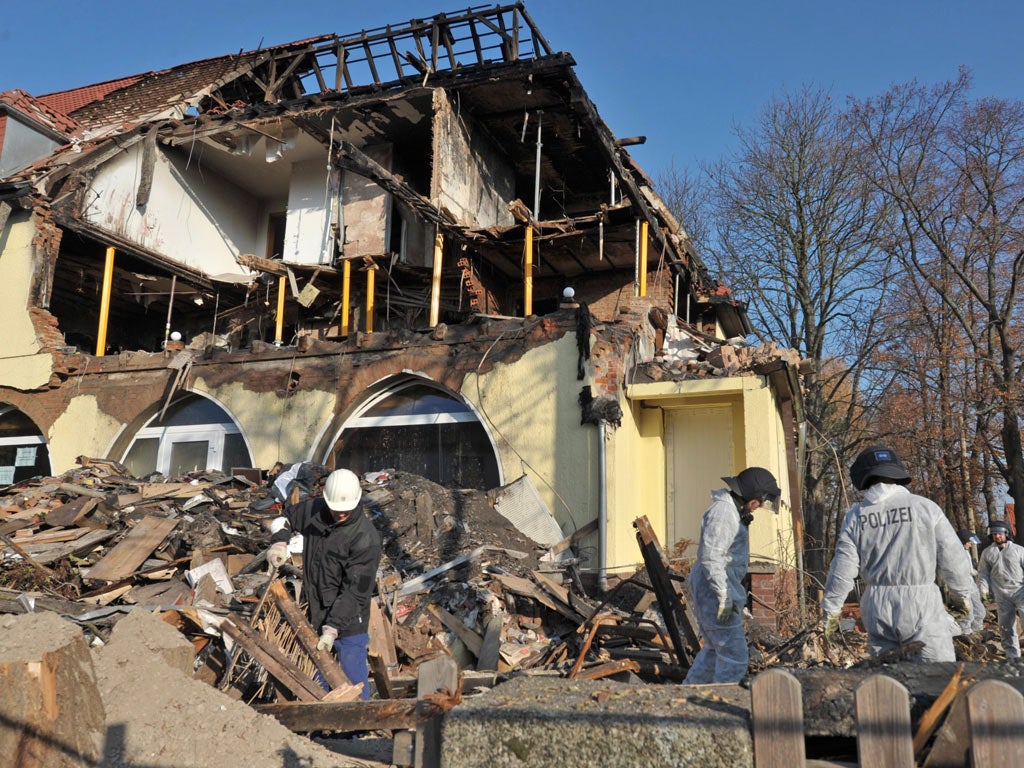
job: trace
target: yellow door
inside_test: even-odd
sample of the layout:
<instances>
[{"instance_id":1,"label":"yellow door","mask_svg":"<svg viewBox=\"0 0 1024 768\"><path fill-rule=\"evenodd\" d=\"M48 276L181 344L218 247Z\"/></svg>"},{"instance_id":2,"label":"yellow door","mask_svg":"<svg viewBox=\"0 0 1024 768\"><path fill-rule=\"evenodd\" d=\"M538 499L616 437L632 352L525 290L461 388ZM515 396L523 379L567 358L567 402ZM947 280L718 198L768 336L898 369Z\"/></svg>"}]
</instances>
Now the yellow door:
<instances>
[{"instance_id":1,"label":"yellow door","mask_svg":"<svg viewBox=\"0 0 1024 768\"><path fill-rule=\"evenodd\" d=\"M686 557L695 557L702 516L710 502L710 492L725 485L720 478L731 474L734 454L733 435L733 410L730 405L666 409L667 455L666 465L668 470L666 508L668 512L666 551L671 552L675 544L682 539L693 540L693 546L685 552Z\"/></svg>"}]
</instances>

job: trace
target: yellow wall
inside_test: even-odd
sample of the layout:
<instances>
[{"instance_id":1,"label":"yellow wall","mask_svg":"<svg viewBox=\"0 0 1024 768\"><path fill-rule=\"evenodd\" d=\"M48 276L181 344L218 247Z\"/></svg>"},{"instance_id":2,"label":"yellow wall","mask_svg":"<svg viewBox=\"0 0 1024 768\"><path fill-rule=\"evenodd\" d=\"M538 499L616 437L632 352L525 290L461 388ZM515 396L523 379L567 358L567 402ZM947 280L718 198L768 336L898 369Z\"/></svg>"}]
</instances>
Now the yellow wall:
<instances>
[{"instance_id":1,"label":"yellow wall","mask_svg":"<svg viewBox=\"0 0 1024 768\"><path fill-rule=\"evenodd\" d=\"M0 385L22 390L34 389L48 384L52 369L52 357L48 354L38 354L40 349L33 324L27 309L33 271L33 242L35 228L28 212L12 212L5 229L0 232L0 328L4 328L3 356L0 360Z\"/></svg>"},{"instance_id":2,"label":"yellow wall","mask_svg":"<svg viewBox=\"0 0 1024 768\"><path fill-rule=\"evenodd\" d=\"M109 445L122 428L122 424L102 411L95 397L91 395L81 395L71 400L64 412L54 421L46 437L51 460L51 471L55 474L60 474L77 466L75 460L78 456L103 457Z\"/></svg>"},{"instance_id":3,"label":"yellow wall","mask_svg":"<svg viewBox=\"0 0 1024 768\"><path fill-rule=\"evenodd\" d=\"M730 378L633 385L626 390L635 413L640 402L663 409L722 408L732 419L718 431L709 431L699 436L709 453L721 453L724 441L731 439L732 465L723 467L710 478L679 477L664 464L647 459L632 464L637 486L647 486L644 496L647 516L667 551L673 542L668 541L670 508L667 499L676 494L684 519L674 538L698 539L702 514L711 501L707 489L725 487L718 478L736 473L749 466L764 466L775 475L783 492L781 513L758 512L750 529L751 559L782 560L791 564L795 558L789 502L788 471L781 419L775 396L763 376L744 376ZM625 547L633 514L622 515L618 506L608 510L614 528L616 547ZM627 432L614 438L628 445L639 439ZM614 487L621 488L625 482L616 478ZM619 470L631 471L627 460ZM668 445L672 435L666 435L661 442ZM693 485L702 488L700 493L693 493ZM689 549L686 556L696 556Z\"/></svg>"},{"instance_id":4,"label":"yellow wall","mask_svg":"<svg viewBox=\"0 0 1024 768\"><path fill-rule=\"evenodd\" d=\"M527 473L567 536L597 516L597 427L581 424L578 394L586 382L576 380L577 350L574 334L567 334L560 340L529 351L512 365L498 363L492 371L479 377L473 374L466 377L461 393L477 410L496 444L506 484Z\"/></svg>"},{"instance_id":5,"label":"yellow wall","mask_svg":"<svg viewBox=\"0 0 1024 768\"><path fill-rule=\"evenodd\" d=\"M277 461L291 462L305 460L322 461L324 457L312 455L321 431L331 423L336 396L334 391L298 390L283 398L270 393L255 393L244 388L241 384L233 383L215 388L210 387L202 377L198 377L191 389L211 396L233 417L248 442L255 466L269 468Z\"/></svg>"}]
</instances>

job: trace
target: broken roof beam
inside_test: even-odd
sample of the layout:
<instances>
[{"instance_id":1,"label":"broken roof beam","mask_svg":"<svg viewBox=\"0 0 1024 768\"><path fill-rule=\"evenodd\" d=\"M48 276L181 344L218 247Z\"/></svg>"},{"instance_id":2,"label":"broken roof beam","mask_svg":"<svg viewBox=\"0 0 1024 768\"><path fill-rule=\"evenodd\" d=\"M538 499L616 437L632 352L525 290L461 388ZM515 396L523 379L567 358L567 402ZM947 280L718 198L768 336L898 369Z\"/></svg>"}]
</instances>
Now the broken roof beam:
<instances>
[{"instance_id":1,"label":"broken roof beam","mask_svg":"<svg viewBox=\"0 0 1024 768\"><path fill-rule=\"evenodd\" d=\"M426 220L456 233L452 228L457 226L455 219L448 211L437 207L427 198L412 189L409 185L386 169L348 141L335 139L312 121L296 116L293 121L297 126L318 140L328 148L332 160L340 166L374 182L415 211Z\"/></svg>"}]
</instances>

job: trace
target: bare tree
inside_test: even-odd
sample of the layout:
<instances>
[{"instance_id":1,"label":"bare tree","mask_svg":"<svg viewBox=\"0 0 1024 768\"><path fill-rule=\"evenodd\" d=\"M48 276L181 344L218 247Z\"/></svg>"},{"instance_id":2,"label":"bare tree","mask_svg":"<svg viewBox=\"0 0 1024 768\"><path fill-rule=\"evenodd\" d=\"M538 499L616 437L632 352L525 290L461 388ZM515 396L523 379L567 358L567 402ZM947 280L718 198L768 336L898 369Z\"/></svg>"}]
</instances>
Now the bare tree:
<instances>
[{"instance_id":1,"label":"bare tree","mask_svg":"<svg viewBox=\"0 0 1024 768\"><path fill-rule=\"evenodd\" d=\"M739 295L750 298L750 314L759 335L784 342L815 362L817 372L804 378L807 428L803 469L803 499L806 566L811 575L824 574L831 533L846 503L844 477L865 408L865 394L876 379L865 366L884 333L876 324L881 287L885 284L886 262L874 243L881 212L878 191L864 179L848 122L825 90L808 88L770 100L753 128L737 130L739 151L708 169L710 214L702 246Z\"/></svg>"},{"instance_id":2,"label":"bare tree","mask_svg":"<svg viewBox=\"0 0 1024 768\"><path fill-rule=\"evenodd\" d=\"M995 99L969 100L969 77L962 71L958 79L930 88L913 83L895 87L882 95L854 105L851 119L868 161L864 172L892 206L884 248L929 287L930 295L957 324L960 335L984 372L975 404L981 427L990 423L989 458L1000 472L1016 504L1018 539L1024 534L1024 470L1019 413L1024 402L1021 379L1021 283L1024 278L1024 102Z\"/></svg>"}]
</instances>

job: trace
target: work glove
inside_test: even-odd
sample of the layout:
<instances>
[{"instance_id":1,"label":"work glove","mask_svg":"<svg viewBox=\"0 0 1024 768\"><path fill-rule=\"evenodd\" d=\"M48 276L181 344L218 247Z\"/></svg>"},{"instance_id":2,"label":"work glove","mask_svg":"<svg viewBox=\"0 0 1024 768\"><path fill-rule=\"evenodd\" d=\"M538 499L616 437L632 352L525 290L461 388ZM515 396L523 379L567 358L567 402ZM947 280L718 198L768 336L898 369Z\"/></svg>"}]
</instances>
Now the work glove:
<instances>
[{"instance_id":1,"label":"work glove","mask_svg":"<svg viewBox=\"0 0 1024 768\"><path fill-rule=\"evenodd\" d=\"M317 646L317 650L326 652L330 652L338 635L338 629L324 624Z\"/></svg>"},{"instance_id":2,"label":"work glove","mask_svg":"<svg viewBox=\"0 0 1024 768\"><path fill-rule=\"evenodd\" d=\"M275 542L271 545L267 553L268 572L274 573L289 559L288 542Z\"/></svg>"},{"instance_id":3,"label":"work glove","mask_svg":"<svg viewBox=\"0 0 1024 768\"><path fill-rule=\"evenodd\" d=\"M947 599L947 604L952 615L958 623L967 619L970 614L970 609L965 598L961 595L954 592L950 592Z\"/></svg>"},{"instance_id":4,"label":"work glove","mask_svg":"<svg viewBox=\"0 0 1024 768\"><path fill-rule=\"evenodd\" d=\"M983 602L988 602L990 598L989 592L987 590L984 590L980 591L980 597Z\"/></svg>"},{"instance_id":5,"label":"work glove","mask_svg":"<svg viewBox=\"0 0 1024 768\"><path fill-rule=\"evenodd\" d=\"M836 641L841 630L840 618L838 614L833 614L825 616L824 623L824 634L826 642L831 645Z\"/></svg>"},{"instance_id":6,"label":"work glove","mask_svg":"<svg viewBox=\"0 0 1024 768\"><path fill-rule=\"evenodd\" d=\"M735 604L731 599L727 599L724 601L719 603L716 619L717 623L721 625L728 624L734 614L739 613Z\"/></svg>"}]
</instances>

